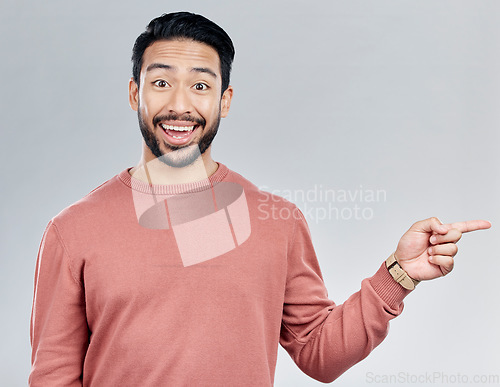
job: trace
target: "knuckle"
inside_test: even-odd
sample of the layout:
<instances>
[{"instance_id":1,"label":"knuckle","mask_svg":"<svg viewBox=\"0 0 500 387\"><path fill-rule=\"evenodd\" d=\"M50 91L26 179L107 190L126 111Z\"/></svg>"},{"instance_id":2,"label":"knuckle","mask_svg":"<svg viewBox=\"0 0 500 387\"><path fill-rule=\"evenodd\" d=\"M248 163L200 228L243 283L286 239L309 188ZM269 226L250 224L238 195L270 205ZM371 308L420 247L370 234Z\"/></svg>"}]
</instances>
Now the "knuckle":
<instances>
[{"instance_id":1,"label":"knuckle","mask_svg":"<svg viewBox=\"0 0 500 387\"><path fill-rule=\"evenodd\" d=\"M454 266L454 261L453 259L449 259L451 260L445 264L447 265L443 265L444 276L445 275L449 273L453 270Z\"/></svg>"}]
</instances>

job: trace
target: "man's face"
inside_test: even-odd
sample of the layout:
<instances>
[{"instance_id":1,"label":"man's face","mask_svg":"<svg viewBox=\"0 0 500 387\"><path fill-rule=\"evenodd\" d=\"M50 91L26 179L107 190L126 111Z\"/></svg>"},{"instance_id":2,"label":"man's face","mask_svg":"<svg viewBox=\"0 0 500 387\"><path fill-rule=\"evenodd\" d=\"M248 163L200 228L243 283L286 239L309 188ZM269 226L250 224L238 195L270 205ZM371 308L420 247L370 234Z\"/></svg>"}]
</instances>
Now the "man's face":
<instances>
[{"instance_id":1,"label":"man's face","mask_svg":"<svg viewBox=\"0 0 500 387\"><path fill-rule=\"evenodd\" d=\"M216 50L205 44L188 40L178 40L166 41L156 41L144 51L140 79L140 87L131 79L129 86L129 98L131 107L138 112L139 124L146 146L144 150L146 162L158 158L169 166L181 167L191 164L200 154L210 153L210 145L217 132L221 117L227 117L232 95L232 87L228 88L221 97L221 78L219 57Z\"/></svg>"}]
</instances>

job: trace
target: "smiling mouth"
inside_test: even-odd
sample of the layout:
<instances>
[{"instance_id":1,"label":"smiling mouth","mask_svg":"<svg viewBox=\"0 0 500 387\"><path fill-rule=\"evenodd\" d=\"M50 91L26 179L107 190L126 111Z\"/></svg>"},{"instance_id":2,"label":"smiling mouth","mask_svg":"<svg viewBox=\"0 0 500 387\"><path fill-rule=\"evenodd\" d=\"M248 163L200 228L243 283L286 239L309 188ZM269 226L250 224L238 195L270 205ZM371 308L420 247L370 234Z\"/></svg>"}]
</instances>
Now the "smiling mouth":
<instances>
[{"instance_id":1,"label":"smiling mouth","mask_svg":"<svg viewBox=\"0 0 500 387\"><path fill-rule=\"evenodd\" d=\"M164 131L167 135L175 139L184 139L190 136L194 131L198 125L184 126L176 126L172 125L160 124L160 126Z\"/></svg>"},{"instance_id":2,"label":"smiling mouth","mask_svg":"<svg viewBox=\"0 0 500 387\"><path fill-rule=\"evenodd\" d=\"M194 134L201 125L197 123L193 122L188 122L184 121L186 122L178 123L181 125L172 125L172 123L160 123L159 125L168 143L174 146L181 146L189 144L196 134Z\"/></svg>"}]
</instances>

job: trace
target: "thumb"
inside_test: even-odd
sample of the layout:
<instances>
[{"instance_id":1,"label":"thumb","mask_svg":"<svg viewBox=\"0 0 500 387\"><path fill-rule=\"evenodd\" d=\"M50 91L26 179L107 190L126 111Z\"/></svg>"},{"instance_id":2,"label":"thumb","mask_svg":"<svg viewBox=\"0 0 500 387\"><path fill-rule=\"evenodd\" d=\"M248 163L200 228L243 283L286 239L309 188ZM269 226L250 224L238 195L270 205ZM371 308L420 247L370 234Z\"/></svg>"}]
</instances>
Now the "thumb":
<instances>
[{"instance_id":1,"label":"thumb","mask_svg":"<svg viewBox=\"0 0 500 387\"><path fill-rule=\"evenodd\" d=\"M446 234L448 231L448 227L441 222L437 217L432 217L427 219L417 222L413 225L414 230L417 231L428 233Z\"/></svg>"}]
</instances>

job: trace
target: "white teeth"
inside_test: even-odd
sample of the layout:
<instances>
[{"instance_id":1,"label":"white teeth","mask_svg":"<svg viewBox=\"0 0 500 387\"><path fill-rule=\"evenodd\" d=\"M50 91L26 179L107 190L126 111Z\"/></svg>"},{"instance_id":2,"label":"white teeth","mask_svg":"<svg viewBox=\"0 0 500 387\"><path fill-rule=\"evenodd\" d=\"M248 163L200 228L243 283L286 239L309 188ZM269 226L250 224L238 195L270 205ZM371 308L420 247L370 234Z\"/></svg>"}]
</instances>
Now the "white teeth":
<instances>
[{"instance_id":1,"label":"white teeth","mask_svg":"<svg viewBox=\"0 0 500 387\"><path fill-rule=\"evenodd\" d=\"M166 129L170 130L179 131L189 131L193 130L194 126L176 126L170 125L160 124L162 128L166 130Z\"/></svg>"}]
</instances>

